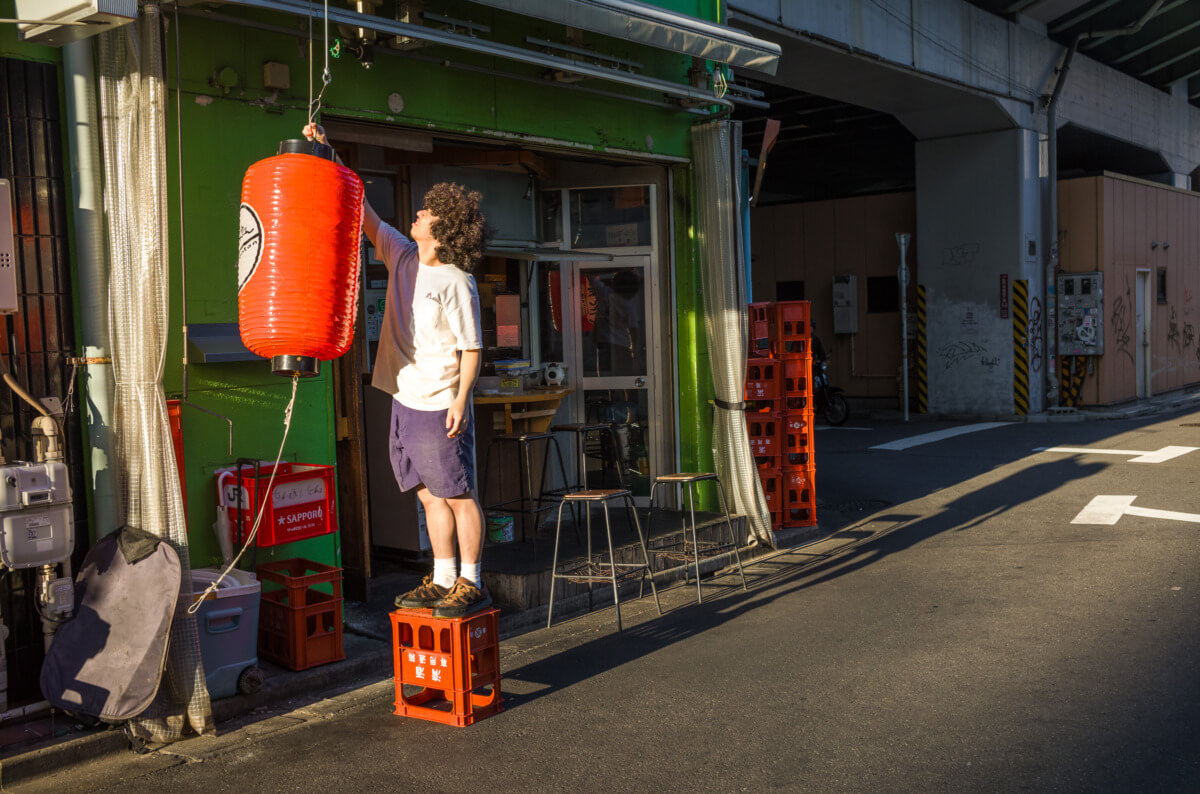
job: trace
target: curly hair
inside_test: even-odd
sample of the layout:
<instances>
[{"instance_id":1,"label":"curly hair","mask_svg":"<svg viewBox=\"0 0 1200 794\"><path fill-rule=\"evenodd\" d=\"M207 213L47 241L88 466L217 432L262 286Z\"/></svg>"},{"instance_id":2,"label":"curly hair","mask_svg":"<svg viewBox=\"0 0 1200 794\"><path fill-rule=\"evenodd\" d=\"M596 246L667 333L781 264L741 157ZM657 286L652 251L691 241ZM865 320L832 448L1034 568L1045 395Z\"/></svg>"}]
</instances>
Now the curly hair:
<instances>
[{"instance_id":1,"label":"curly hair","mask_svg":"<svg viewBox=\"0 0 1200 794\"><path fill-rule=\"evenodd\" d=\"M454 183L438 183L425 194L425 208L439 219L431 225L431 233L438 242L435 254L441 262L454 264L470 272L481 259L490 232L480 208L481 194Z\"/></svg>"}]
</instances>

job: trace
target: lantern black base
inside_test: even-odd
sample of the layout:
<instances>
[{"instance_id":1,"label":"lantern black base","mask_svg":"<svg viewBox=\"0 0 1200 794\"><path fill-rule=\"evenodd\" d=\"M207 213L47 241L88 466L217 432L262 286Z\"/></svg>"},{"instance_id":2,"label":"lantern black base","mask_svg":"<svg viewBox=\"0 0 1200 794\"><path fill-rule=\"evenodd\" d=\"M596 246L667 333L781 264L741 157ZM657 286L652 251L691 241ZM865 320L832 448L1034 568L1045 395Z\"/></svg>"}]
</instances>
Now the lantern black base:
<instances>
[{"instance_id":1,"label":"lantern black base","mask_svg":"<svg viewBox=\"0 0 1200 794\"><path fill-rule=\"evenodd\" d=\"M314 377L318 375L320 362L316 357L292 355L278 355L271 358L272 371L276 374L289 377L296 376L303 378Z\"/></svg>"}]
</instances>

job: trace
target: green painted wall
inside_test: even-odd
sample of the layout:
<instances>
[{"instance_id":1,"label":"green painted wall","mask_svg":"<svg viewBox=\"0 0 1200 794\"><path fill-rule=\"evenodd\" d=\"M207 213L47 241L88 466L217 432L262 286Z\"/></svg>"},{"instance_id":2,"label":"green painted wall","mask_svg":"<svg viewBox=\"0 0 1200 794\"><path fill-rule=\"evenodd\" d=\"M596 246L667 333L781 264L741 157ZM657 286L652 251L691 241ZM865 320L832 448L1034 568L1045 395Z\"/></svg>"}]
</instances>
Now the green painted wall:
<instances>
[{"instance_id":1,"label":"green painted wall","mask_svg":"<svg viewBox=\"0 0 1200 794\"><path fill-rule=\"evenodd\" d=\"M20 58L25 60L55 63L62 63L61 51L57 48L30 44L20 40L16 25L0 23L0 57ZM10 19L16 17L15 4L14 0L0 0L0 18Z\"/></svg>"}]
</instances>

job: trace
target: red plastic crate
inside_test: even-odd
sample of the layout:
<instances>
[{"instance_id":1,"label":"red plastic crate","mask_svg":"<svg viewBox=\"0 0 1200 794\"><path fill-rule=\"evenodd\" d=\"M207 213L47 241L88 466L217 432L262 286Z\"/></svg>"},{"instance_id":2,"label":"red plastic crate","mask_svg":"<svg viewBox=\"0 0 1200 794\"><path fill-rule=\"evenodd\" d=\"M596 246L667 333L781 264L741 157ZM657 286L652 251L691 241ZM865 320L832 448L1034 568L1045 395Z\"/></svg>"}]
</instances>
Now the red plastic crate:
<instances>
[{"instance_id":1,"label":"red plastic crate","mask_svg":"<svg viewBox=\"0 0 1200 794\"><path fill-rule=\"evenodd\" d=\"M784 482L782 473L778 470L760 471L759 476L767 501L769 511L773 514L781 512L784 506L783 493Z\"/></svg>"},{"instance_id":2,"label":"red plastic crate","mask_svg":"<svg viewBox=\"0 0 1200 794\"><path fill-rule=\"evenodd\" d=\"M783 397L802 396L812 396L812 384L811 380L812 360L811 355L806 355L802 357L777 360L780 366L781 384L781 392Z\"/></svg>"},{"instance_id":3,"label":"red plastic crate","mask_svg":"<svg viewBox=\"0 0 1200 794\"><path fill-rule=\"evenodd\" d=\"M342 569L298 558L258 565L257 575L262 585L258 642L259 655L263 658L297 671L344 659L342 601ZM315 588L329 585L330 593Z\"/></svg>"},{"instance_id":4,"label":"red plastic crate","mask_svg":"<svg viewBox=\"0 0 1200 794\"><path fill-rule=\"evenodd\" d=\"M774 340L777 332L776 327L774 304L769 302L749 304L749 348L751 357L770 355L771 344Z\"/></svg>"},{"instance_id":5,"label":"red plastic crate","mask_svg":"<svg viewBox=\"0 0 1200 794\"><path fill-rule=\"evenodd\" d=\"M780 362L769 358L752 358L747 361L744 394L746 400L776 400L780 397L781 379Z\"/></svg>"},{"instance_id":6,"label":"red plastic crate","mask_svg":"<svg viewBox=\"0 0 1200 794\"><path fill-rule=\"evenodd\" d=\"M771 471L781 469L781 460L779 456L758 456L754 458L757 471Z\"/></svg>"},{"instance_id":7,"label":"red plastic crate","mask_svg":"<svg viewBox=\"0 0 1200 794\"><path fill-rule=\"evenodd\" d=\"M782 445L780 460L782 469L792 469L814 464L814 413L811 409L801 411L789 411L784 414Z\"/></svg>"},{"instance_id":8,"label":"red plastic crate","mask_svg":"<svg viewBox=\"0 0 1200 794\"><path fill-rule=\"evenodd\" d=\"M777 358L786 358L810 355L811 326L810 317L810 303L806 301L789 301L775 303L777 336L772 347L772 355Z\"/></svg>"},{"instance_id":9,"label":"red plastic crate","mask_svg":"<svg viewBox=\"0 0 1200 794\"><path fill-rule=\"evenodd\" d=\"M257 476L253 465L241 464L242 518L240 527L238 519L238 474L236 466L219 471L217 478L220 508L227 512L234 547L240 546L249 534L264 500L269 497L255 542L259 547L269 547L337 532L336 511L336 490L333 466L301 463L280 463L269 496L266 492L273 468L270 464L259 468Z\"/></svg>"},{"instance_id":10,"label":"red plastic crate","mask_svg":"<svg viewBox=\"0 0 1200 794\"><path fill-rule=\"evenodd\" d=\"M778 399L768 400L746 400L744 403L748 421L751 414L768 415L775 415L780 413L783 409L783 401Z\"/></svg>"},{"instance_id":11,"label":"red plastic crate","mask_svg":"<svg viewBox=\"0 0 1200 794\"><path fill-rule=\"evenodd\" d=\"M182 400L167 400L168 417L180 483L182 499L185 505L187 501L182 425Z\"/></svg>"},{"instance_id":12,"label":"red plastic crate","mask_svg":"<svg viewBox=\"0 0 1200 794\"><path fill-rule=\"evenodd\" d=\"M463 727L503 711L500 683L498 609L492 609L455 619L433 618L431 609L401 609L390 613L393 630L394 676L396 691L395 714Z\"/></svg>"},{"instance_id":13,"label":"red plastic crate","mask_svg":"<svg viewBox=\"0 0 1200 794\"><path fill-rule=\"evenodd\" d=\"M746 416L747 428L752 457L778 457L781 453L782 422L780 417L776 414L751 414Z\"/></svg>"},{"instance_id":14,"label":"red plastic crate","mask_svg":"<svg viewBox=\"0 0 1200 794\"><path fill-rule=\"evenodd\" d=\"M783 472L783 527L803 526L813 526L817 525L815 503L815 466L808 466Z\"/></svg>"}]
</instances>

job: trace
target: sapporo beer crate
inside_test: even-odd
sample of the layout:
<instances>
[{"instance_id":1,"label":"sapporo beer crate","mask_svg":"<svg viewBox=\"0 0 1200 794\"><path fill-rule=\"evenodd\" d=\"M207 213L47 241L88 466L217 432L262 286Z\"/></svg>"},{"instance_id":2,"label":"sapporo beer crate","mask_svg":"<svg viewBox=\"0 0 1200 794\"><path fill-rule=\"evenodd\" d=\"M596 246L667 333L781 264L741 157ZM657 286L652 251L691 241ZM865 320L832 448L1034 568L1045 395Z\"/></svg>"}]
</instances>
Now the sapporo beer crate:
<instances>
[{"instance_id":1,"label":"sapporo beer crate","mask_svg":"<svg viewBox=\"0 0 1200 794\"><path fill-rule=\"evenodd\" d=\"M781 400L785 410L805 410L813 407L813 398L811 374L812 370L812 358L810 354L799 357L779 360L781 379Z\"/></svg>"},{"instance_id":2,"label":"sapporo beer crate","mask_svg":"<svg viewBox=\"0 0 1200 794\"><path fill-rule=\"evenodd\" d=\"M747 360L744 389L744 399L748 401L769 400L778 400L781 395L781 362L768 358L752 358Z\"/></svg>"},{"instance_id":3,"label":"sapporo beer crate","mask_svg":"<svg viewBox=\"0 0 1200 794\"><path fill-rule=\"evenodd\" d=\"M258 565L256 574L262 585L258 642L260 656L289 669L297 671L344 659L342 599L342 569L300 558L294 558Z\"/></svg>"},{"instance_id":4,"label":"sapporo beer crate","mask_svg":"<svg viewBox=\"0 0 1200 794\"><path fill-rule=\"evenodd\" d=\"M776 336L771 348L772 357L782 359L803 357L811 354L811 318L810 303L806 301L775 302Z\"/></svg>"},{"instance_id":5,"label":"sapporo beer crate","mask_svg":"<svg viewBox=\"0 0 1200 794\"><path fill-rule=\"evenodd\" d=\"M500 685L501 677L499 657L498 610L493 608L460 618L433 618L431 609L399 609L390 614L393 630L394 676L396 693L395 714L423 719L459 727L465 727L503 710Z\"/></svg>"},{"instance_id":6,"label":"sapporo beer crate","mask_svg":"<svg viewBox=\"0 0 1200 794\"><path fill-rule=\"evenodd\" d=\"M794 469L814 464L814 411L810 410L784 412L780 460L782 469Z\"/></svg>"},{"instance_id":7,"label":"sapporo beer crate","mask_svg":"<svg viewBox=\"0 0 1200 794\"><path fill-rule=\"evenodd\" d=\"M783 498L782 515L782 526L789 527L817 526L815 499L815 466L810 465L782 472L782 494Z\"/></svg>"},{"instance_id":8,"label":"sapporo beer crate","mask_svg":"<svg viewBox=\"0 0 1200 794\"><path fill-rule=\"evenodd\" d=\"M261 508L262 516L255 542L259 547L269 547L337 532L334 467L329 465L297 463L263 464L241 462L236 466L218 471L219 509L226 511L234 546L245 543Z\"/></svg>"}]
</instances>

